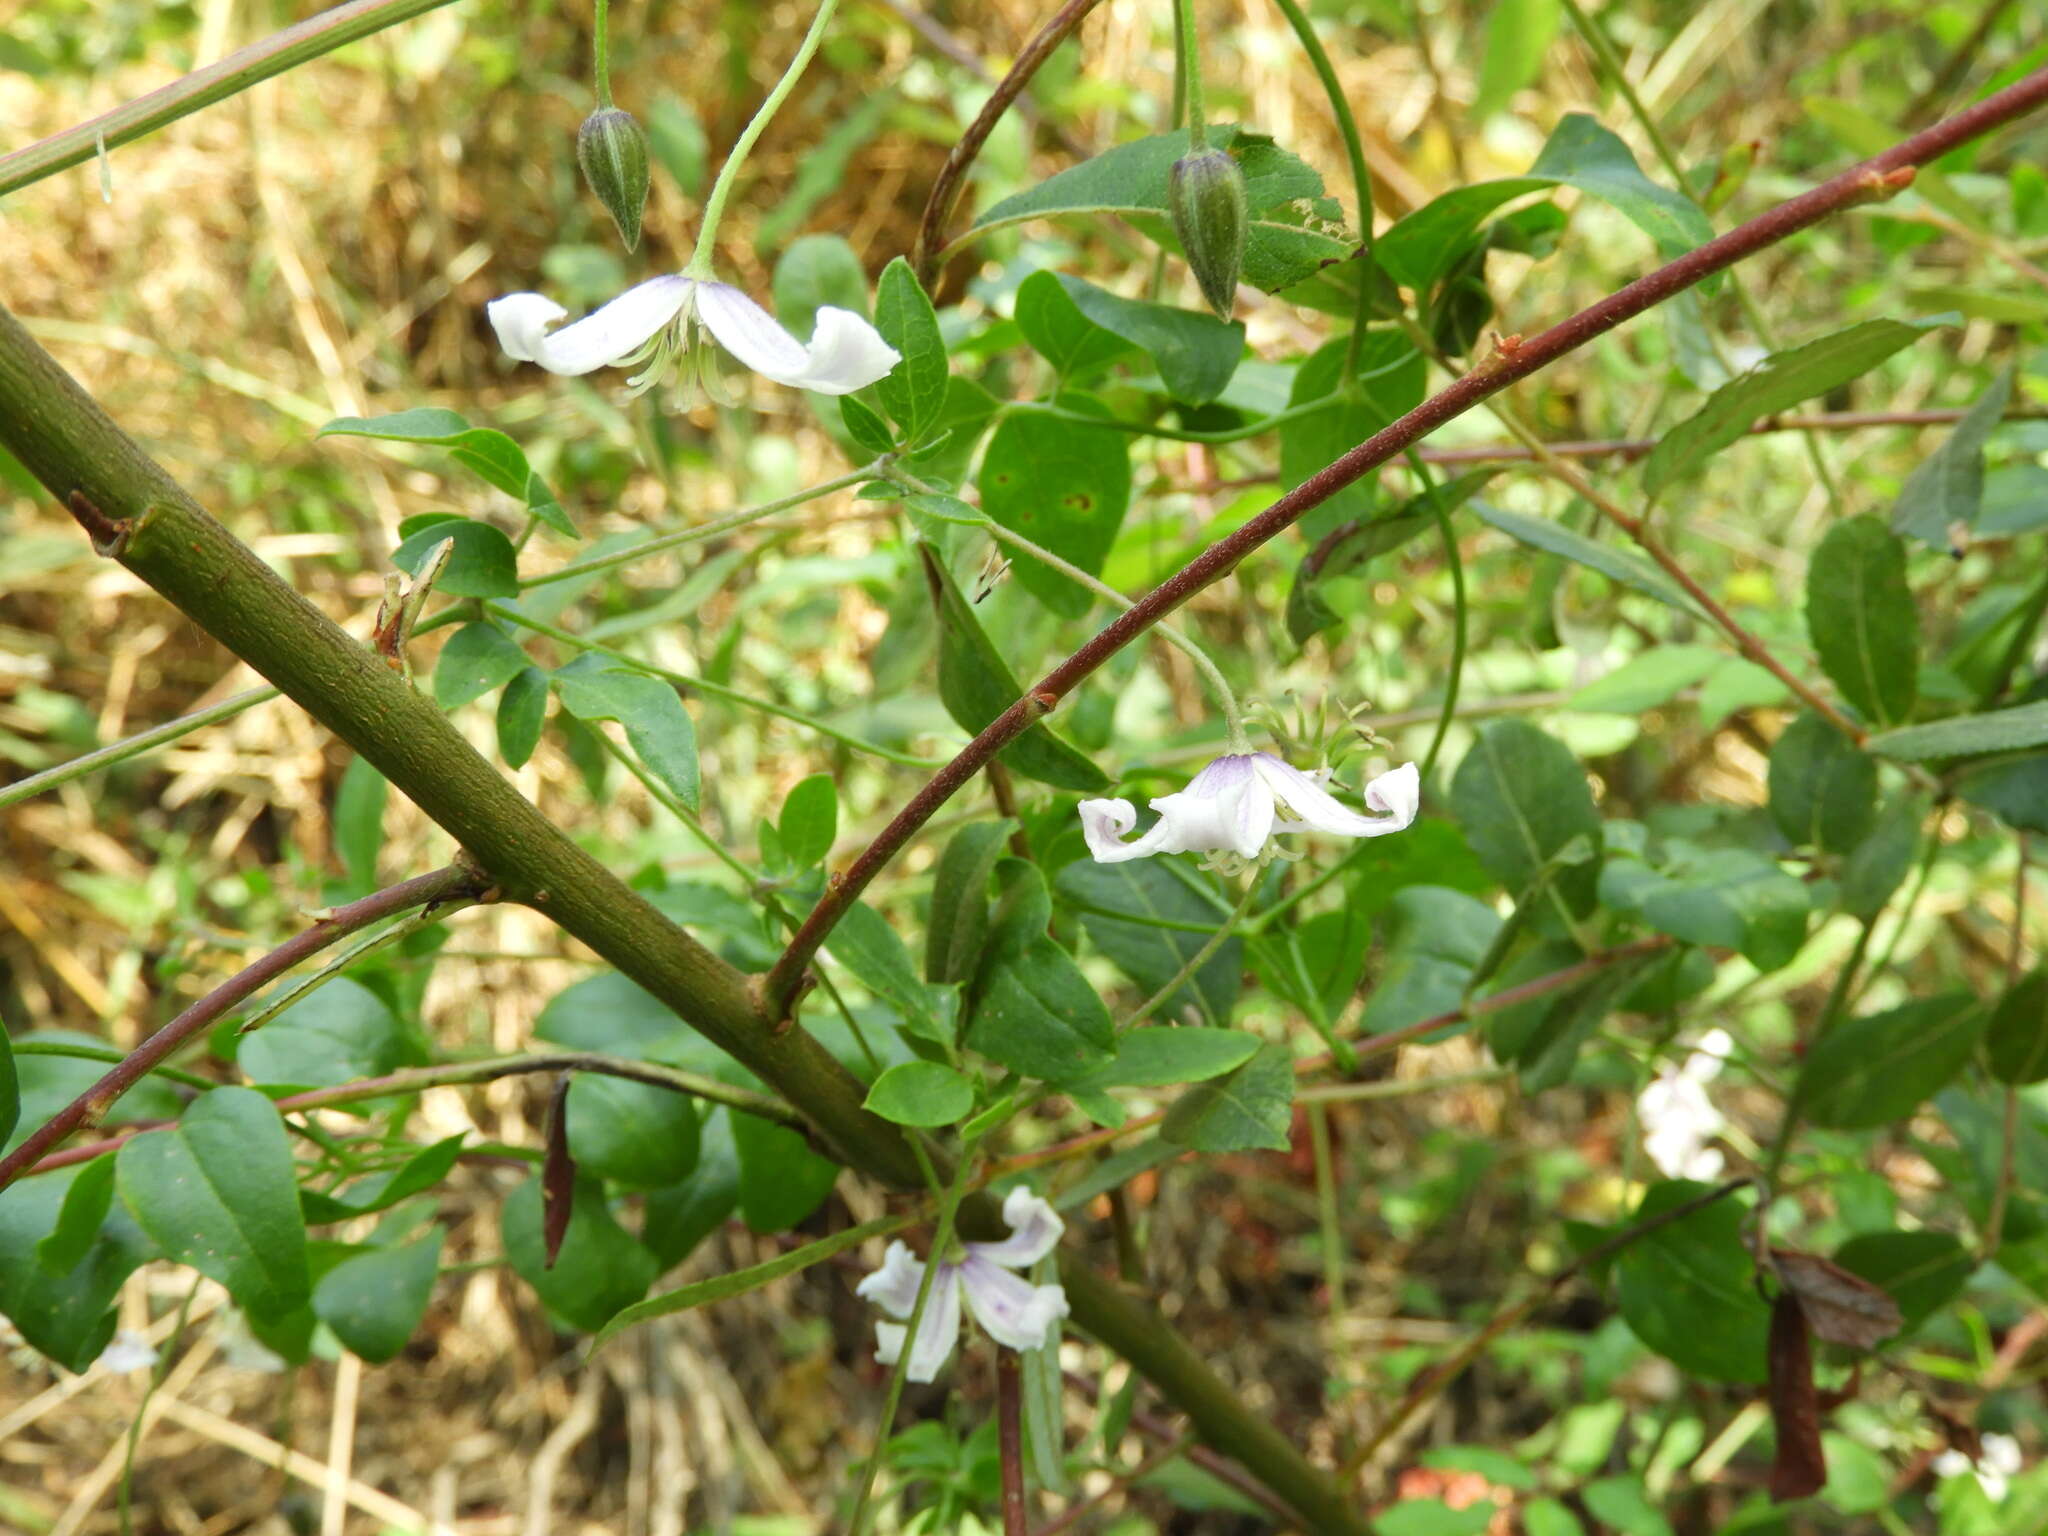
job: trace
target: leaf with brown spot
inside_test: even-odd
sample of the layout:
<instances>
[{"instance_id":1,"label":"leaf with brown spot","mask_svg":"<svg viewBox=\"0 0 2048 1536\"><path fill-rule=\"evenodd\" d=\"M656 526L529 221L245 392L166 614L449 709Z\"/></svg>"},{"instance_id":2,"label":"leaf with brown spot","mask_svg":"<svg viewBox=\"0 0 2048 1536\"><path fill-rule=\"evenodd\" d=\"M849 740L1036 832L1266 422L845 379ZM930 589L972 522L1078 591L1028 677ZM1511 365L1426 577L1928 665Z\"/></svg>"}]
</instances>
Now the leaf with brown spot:
<instances>
[{"instance_id":1,"label":"leaf with brown spot","mask_svg":"<svg viewBox=\"0 0 2048 1536\"><path fill-rule=\"evenodd\" d=\"M1897 1302L1880 1287L1821 1256L1794 1250L1775 1248L1771 1250L1773 1266L1781 1283L1799 1299L1814 1335L1827 1342L1869 1351L1899 1331L1903 1321Z\"/></svg>"},{"instance_id":2,"label":"leaf with brown spot","mask_svg":"<svg viewBox=\"0 0 2048 1536\"><path fill-rule=\"evenodd\" d=\"M547 1117L546 1144L542 1181L543 1215L543 1239L546 1269L553 1269L572 1216L576 1178L576 1164L569 1150L567 1100L574 1074L564 1073L555 1082Z\"/></svg>"},{"instance_id":3,"label":"leaf with brown spot","mask_svg":"<svg viewBox=\"0 0 2048 1536\"><path fill-rule=\"evenodd\" d=\"M1768 1347L1768 1397L1778 1445L1768 1488L1773 1501L1782 1502L1807 1497L1819 1491L1828 1481L1821 1431L1819 1398L1814 1384L1808 1323L1797 1295L1788 1287L1773 1304Z\"/></svg>"}]
</instances>

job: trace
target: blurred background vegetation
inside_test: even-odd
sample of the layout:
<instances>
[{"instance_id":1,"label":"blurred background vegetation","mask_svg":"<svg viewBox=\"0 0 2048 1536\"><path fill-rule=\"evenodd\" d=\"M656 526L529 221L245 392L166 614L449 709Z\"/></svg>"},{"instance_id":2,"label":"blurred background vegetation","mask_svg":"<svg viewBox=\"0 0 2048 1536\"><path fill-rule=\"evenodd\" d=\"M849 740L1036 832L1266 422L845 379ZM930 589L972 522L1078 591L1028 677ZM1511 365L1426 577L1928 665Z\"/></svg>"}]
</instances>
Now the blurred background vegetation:
<instances>
[{"instance_id":1,"label":"blurred background vegetation","mask_svg":"<svg viewBox=\"0 0 2048 1536\"><path fill-rule=\"evenodd\" d=\"M446 462L314 434L330 418L444 403L513 434L590 534L685 526L844 472L839 433L790 391L760 389L751 412L624 405L611 377L554 381L504 365L483 318L486 299L531 286L579 310L687 256L698 195L809 17L797 4L654 0L614 11L614 92L650 128L658 170L642 250L627 257L579 178L571 145L590 103L589 5L464 0L5 200L0 275L9 307L214 512L352 632L367 634L403 518L490 505ZM496 1215L508 1172L480 1162L448 1185L458 1276L398 1365L276 1371L198 1295L206 1330L163 1385L133 1476L136 1529L184 1533L398 1530L425 1516L464 1532L807 1532L866 1446L877 1374L847 1275L827 1268L715 1310L651 1325L587 1364L501 1265ZM1604 1076L1526 1103L1468 1040L1410 1052L1380 1097L1329 1105L1344 1244L1325 1241L1309 1145L1132 1183L1154 1282L1182 1327L1319 1459L1336 1459L1422 1369L1568 1254L1559 1219L1610 1220L1641 1164L1629 1113L1643 1046L1615 1040ZM296 709L274 702L0 818L0 1009L8 1023L130 1044L214 976L291 931L301 910L446 857L445 840L406 805L350 806L344 753ZM2048 56L2042 13L2029 5L1677 0L1612 5L1600 16L1642 101L1703 185L1732 145L1758 146L1722 227ZM1679 1379L1588 1290L1565 1290L1504 1338L1370 1470L1378 1501L1565 1493L1588 1528L1645 1536L1719 1529L1746 1486L1744 1393ZM842 495L580 588L578 627L911 756L940 759L960 738L889 634L907 564L885 508ZM809 232L844 235L872 274L907 249L944 153L1048 7L1017 0L853 0L747 171L718 253L723 276L766 300L784 251ZM1824 404L1885 413L1968 405L2008 357L2031 410L2048 398L2048 180L2026 159L2004 177L1998 139L1945 165L1947 192L1854 211L1742 269L1771 333L1790 342L1864 318L1961 311L1961 325ZM1474 628L1461 719L1527 713L1589 760L1609 815L1762 804L1767 747L1789 715L1772 680L1733 662L1666 693L1574 696L1636 653L1646 634L1631 596L1475 526L1463 536ZM1650 143L1552 0L1310 5L1361 123L1382 226L1452 185L1524 171L1565 111L1593 112L1663 181ZM14 778L257 684L124 571L93 559L60 511L22 478L0 490L0 777ZM1991 1267L1829 1436L1834 1482L1784 1529L2039 1532L2043 1497L2001 1510L1967 1472L1936 1473L1944 1412L2041 1448L2044 1313ZM1357 594L1343 631L1300 649L1279 622L1297 549L1260 557L1197 601L1187 622L1271 705L1355 706L1409 757L1427 742L1448 653L1449 573L1426 540ZM1943 428L1765 437L1723 457L1663 514L1693 573L1763 635L1798 652L1806 554L1841 510L1882 510ZM0 132L10 148L102 111L295 18L282 4L20 0L0 35ZM1171 8L1111 1L1050 61L975 166L969 208L1168 120ZM25 1351L0 1367L0 1529L106 1531L143 1374L65 1378ZM1726 288L1687 316L1612 334L1515 393L1547 438L1638 437L1761 340ZM838 778L842 858L898 806L917 774L761 711L696 699L708 827L739 850L808 773ZM589 958L525 911L491 907L461 921L438 954L394 957L435 1037L509 1051ZM1940 984L1996 985L2018 916L2013 841L1957 808L1872 996L1894 1002ZM1140 444L1134 507L1105 579L1139 592L1272 495L1272 445ZM1277 11L1205 3L1212 118L1256 127L1308 159L1351 210L1344 156L1320 91ZM1049 265L1139 290L1151 256L1113 226L1029 225L987 241L947 276L992 391L1021 394L1036 366L997 321L1022 270ZM717 875L713 857L616 771L601 793L572 739L551 734L516 782L641 884ZM1650 265L1650 242L1603 206L1567 195L1573 230L1557 256L1496 250L1483 277L1499 330L1533 332ZM1197 681L1176 652L1139 647L1074 706L1072 732L1088 748L1183 765L1217 740ZM1816 1010L1855 933L1842 923L1769 976L1728 960L1702 1010L1766 1053ZM1964 637L2039 545L1994 541L1915 572L1929 629ZM1258 1529L1241 1496L1178 1461L1103 1526L1125 1532ZM1943 1177L1904 1132L1867 1151L1845 1139L1830 1194L1849 1232L1857 1203L1904 1209ZM514 1081L425 1101L429 1129L534 1146L543 1089ZM1457 838L1422 829L1387 846L1387 881L1488 888ZM2040 502L2048 423L2003 431L1989 482L2020 529ZM1291 362L1328 338L1325 316L1269 303L1244 312L1257 359ZM949 1414L967 1442L907 1447L986 1482L986 1383L963 1372ZM123 1319L161 1338L187 1281L147 1268L132 1280ZM758 1261L780 1245L730 1225L691 1258L693 1275ZM1569 498L1530 475L1497 492L1503 504L1557 515ZM1727 1144L1752 1155L1776 1114L1744 1121L1738 1080ZM1480 410L1436 446L1502 438ZM1016 618L1021 671L1053 641ZM540 564L589 552L539 532ZM1695 355L1712 329L1734 356Z\"/></svg>"}]
</instances>

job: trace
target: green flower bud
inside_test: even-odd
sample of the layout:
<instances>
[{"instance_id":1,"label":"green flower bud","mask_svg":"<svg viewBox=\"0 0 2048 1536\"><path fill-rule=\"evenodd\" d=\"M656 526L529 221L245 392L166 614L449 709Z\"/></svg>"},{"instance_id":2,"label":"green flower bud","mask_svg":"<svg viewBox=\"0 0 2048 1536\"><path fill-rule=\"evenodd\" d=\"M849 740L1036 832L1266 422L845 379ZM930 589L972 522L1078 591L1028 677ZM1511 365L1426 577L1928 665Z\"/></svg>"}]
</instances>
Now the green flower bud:
<instances>
[{"instance_id":1,"label":"green flower bud","mask_svg":"<svg viewBox=\"0 0 2048 1536\"><path fill-rule=\"evenodd\" d=\"M577 142L578 159L588 184L615 222L628 250L636 249L640 239L643 213L649 187L649 156L647 135L631 114L614 106L595 111L582 123Z\"/></svg>"},{"instance_id":2,"label":"green flower bud","mask_svg":"<svg viewBox=\"0 0 2048 1536\"><path fill-rule=\"evenodd\" d=\"M1248 228L1246 179L1236 160L1227 152L1211 148L1187 155L1172 165L1169 180L1169 207L1174 230L1205 299L1218 316L1228 320L1233 312L1236 286L1242 269Z\"/></svg>"},{"instance_id":3,"label":"green flower bud","mask_svg":"<svg viewBox=\"0 0 2048 1536\"><path fill-rule=\"evenodd\" d=\"M1759 142L1752 140L1730 145L1723 153L1716 167L1713 181L1702 200L1704 209L1710 214L1719 210L1741 189L1754 165Z\"/></svg>"}]
</instances>

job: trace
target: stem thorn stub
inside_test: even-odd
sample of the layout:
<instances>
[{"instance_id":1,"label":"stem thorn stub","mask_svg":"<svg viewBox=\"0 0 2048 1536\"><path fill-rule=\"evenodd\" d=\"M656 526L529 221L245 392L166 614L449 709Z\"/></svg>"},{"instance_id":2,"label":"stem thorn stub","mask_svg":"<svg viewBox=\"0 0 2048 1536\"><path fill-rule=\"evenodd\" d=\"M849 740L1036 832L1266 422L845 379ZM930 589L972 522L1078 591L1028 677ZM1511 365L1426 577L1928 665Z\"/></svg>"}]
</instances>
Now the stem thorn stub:
<instances>
[{"instance_id":1,"label":"stem thorn stub","mask_svg":"<svg viewBox=\"0 0 2048 1536\"><path fill-rule=\"evenodd\" d=\"M89 535L95 553L104 557L117 558L124 552L133 527L133 520L108 517L82 490L73 490L67 499L68 508L74 518Z\"/></svg>"}]
</instances>

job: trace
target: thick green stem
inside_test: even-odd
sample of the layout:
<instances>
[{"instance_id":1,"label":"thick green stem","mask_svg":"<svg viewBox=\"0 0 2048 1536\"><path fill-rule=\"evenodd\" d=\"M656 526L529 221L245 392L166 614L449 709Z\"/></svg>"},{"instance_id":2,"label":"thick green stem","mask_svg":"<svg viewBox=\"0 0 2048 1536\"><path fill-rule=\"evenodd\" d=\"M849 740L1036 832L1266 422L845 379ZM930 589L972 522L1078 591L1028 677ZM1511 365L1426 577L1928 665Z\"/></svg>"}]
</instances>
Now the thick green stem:
<instances>
[{"instance_id":1,"label":"thick green stem","mask_svg":"<svg viewBox=\"0 0 2048 1536\"><path fill-rule=\"evenodd\" d=\"M450 0L350 0L300 22L107 113L0 158L0 197L120 146L303 63L446 4Z\"/></svg>"},{"instance_id":2,"label":"thick green stem","mask_svg":"<svg viewBox=\"0 0 2048 1536\"><path fill-rule=\"evenodd\" d=\"M1191 151L1198 154L1207 147L1205 106L1199 52L1200 43L1193 12L1193 0L1177 0L1176 19L1180 69L1177 83L1181 88Z\"/></svg>"},{"instance_id":3,"label":"thick green stem","mask_svg":"<svg viewBox=\"0 0 2048 1536\"><path fill-rule=\"evenodd\" d=\"M684 275L704 281L710 278L717 229L738 172L753 147L804 72L817 49L837 4L837 0L823 0L794 58L732 147L704 204L697 244Z\"/></svg>"},{"instance_id":4,"label":"thick green stem","mask_svg":"<svg viewBox=\"0 0 2048 1536\"><path fill-rule=\"evenodd\" d=\"M535 907L670 1007L794 1106L838 1156L858 1170L900 1190L928 1188L918 1149L902 1130L863 1108L864 1087L781 1009L762 1009L749 979L695 941L580 848L474 751L433 703L305 600L201 508L0 307L0 441L68 507L96 542L348 743L464 847L510 898ZM1132 1362L1216 1444L1314 1520L1312 1529L1361 1536L1368 1530L1332 1478L1309 1463L1268 1420L1245 1405L1158 1314L1069 1255L1061 1269L1076 1325ZM962 1204L961 1227L971 1233L1000 1230L994 1202L978 1194Z\"/></svg>"}]
</instances>

